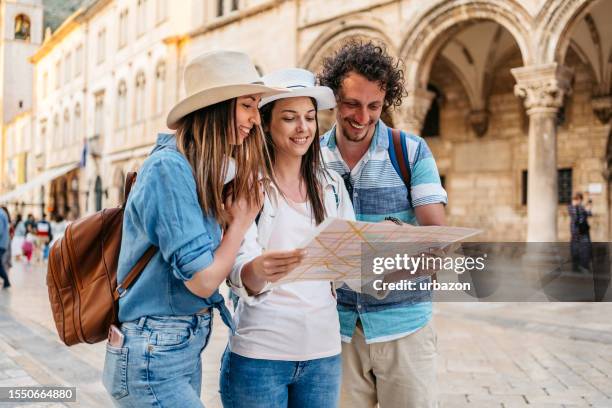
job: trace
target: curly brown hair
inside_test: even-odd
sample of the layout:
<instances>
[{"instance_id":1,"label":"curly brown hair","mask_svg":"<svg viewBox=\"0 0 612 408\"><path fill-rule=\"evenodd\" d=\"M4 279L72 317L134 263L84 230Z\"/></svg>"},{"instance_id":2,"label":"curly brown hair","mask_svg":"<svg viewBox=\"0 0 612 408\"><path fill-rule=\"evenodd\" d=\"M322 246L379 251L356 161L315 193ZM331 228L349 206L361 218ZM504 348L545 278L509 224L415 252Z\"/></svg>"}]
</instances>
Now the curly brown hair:
<instances>
[{"instance_id":1,"label":"curly brown hair","mask_svg":"<svg viewBox=\"0 0 612 408\"><path fill-rule=\"evenodd\" d=\"M336 95L340 89L344 78L352 71L362 75L370 81L377 82L385 92L385 98L383 107L386 111L390 106L397 107L402 104L402 97L406 95L404 84L404 76L400 59L396 60L388 54L384 46L370 41L365 42L352 40L345 44L331 56L324 59L322 69L317 78L322 85L331 88Z\"/></svg>"}]
</instances>

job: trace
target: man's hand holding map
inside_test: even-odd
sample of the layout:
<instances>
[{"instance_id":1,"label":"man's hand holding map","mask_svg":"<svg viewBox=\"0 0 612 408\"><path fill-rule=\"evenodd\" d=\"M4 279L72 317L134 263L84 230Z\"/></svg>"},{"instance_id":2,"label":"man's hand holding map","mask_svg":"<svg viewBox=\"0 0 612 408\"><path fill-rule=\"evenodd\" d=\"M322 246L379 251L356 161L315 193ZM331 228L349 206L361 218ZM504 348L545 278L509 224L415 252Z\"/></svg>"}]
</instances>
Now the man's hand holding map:
<instances>
[{"instance_id":1,"label":"man's hand holding map","mask_svg":"<svg viewBox=\"0 0 612 408\"><path fill-rule=\"evenodd\" d=\"M299 281L321 280L330 281L360 281L362 277L361 273L362 245L367 249L378 251L383 248L385 243L406 243L406 255L411 256L430 253L437 250L443 250L451 244L462 241L479 233L478 229L456 227L399 225L387 222L376 223L329 218L318 226L313 236L306 237L300 247L306 250L307 254L302 263L283 278L276 282L275 285ZM383 249L381 256L385 256Z\"/></svg>"}]
</instances>

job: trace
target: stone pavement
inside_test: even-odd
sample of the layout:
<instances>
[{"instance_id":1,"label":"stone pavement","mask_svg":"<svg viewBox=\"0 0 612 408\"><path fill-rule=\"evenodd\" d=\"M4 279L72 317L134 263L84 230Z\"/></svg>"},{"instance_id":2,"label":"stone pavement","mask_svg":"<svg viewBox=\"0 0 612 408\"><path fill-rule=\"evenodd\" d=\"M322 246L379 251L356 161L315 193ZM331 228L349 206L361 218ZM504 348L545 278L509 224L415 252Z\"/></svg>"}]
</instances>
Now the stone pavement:
<instances>
[{"instance_id":1,"label":"stone pavement","mask_svg":"<svg viewBox=\"0 0 612 408\"><path fill-rule=\"evenodd\" d=\"M612 407L612 304L548 303L439 303L434 306L440 356L438 365L441 408L477 407ZM16 265L11 274L14 286L9 291L0 291L0 386L49 385L77 386L78 402L69 404L20 404L19 407L61 407L65 406L108 407L111 403L100 382L104 358L104 344L65 347L58 340L49 309L43 267ZM203 401L208 408L220 407L218 392L219 361L227 339L227 331L217 315L211 342L203 354L204 370ZM0 403L0 408L12 405Z\"/></svg>"},{"instance_id":2,"label":"stone pavement","mask_svg":"<svg viewBox=\"0 0 612 408\"><path fill-rule=\"evenodd\" d=\"M63 404L20 404L19 407L80 406L89 408L112 406L112 402L103 387L101 381L101 374L104 362L105 343L90 345L80 344L70 347L64 346L57 335L48 301L48 295L45 281L46 267L41 264L33 265L26 265L16 262L10 274L12 286L9 290L0 290L0 386L50 385L77 386L77 403ZM218 391L218 376L221 358L227 339L227 332L217 313L213 322L215 328L209 344L203 356L203 391L202 400L207 408L221 407ZM12 405L0 402L0 407L7 407Z\"/></svg>"},{"instance_id":3,"label":"stone pavement","mask_svg":"<svg viewBox=\"0 0 612 408\"><path fill-rule=\"evenodd\" d=\"M544 303L489 303L458 304L437 304L436 320L438 324L440 358L439 373L441 392L441 406L446 407L602 407L612 407L612 322L610 318L612 304Z\"/></svg>"}]
</instances>

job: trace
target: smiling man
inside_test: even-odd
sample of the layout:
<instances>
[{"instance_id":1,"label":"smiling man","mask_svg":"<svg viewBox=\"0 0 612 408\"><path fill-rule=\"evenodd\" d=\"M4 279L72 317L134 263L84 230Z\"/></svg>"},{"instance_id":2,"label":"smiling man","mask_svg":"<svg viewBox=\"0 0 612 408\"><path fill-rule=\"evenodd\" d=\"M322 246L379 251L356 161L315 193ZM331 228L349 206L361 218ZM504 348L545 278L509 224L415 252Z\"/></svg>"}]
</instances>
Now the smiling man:
<instances>
[{"instance_id":1,"label":"smiling man","mask_svg":"<svg viewBox=\"0 0 612 408\"><path fill-rule=\"evenodd\" d=\"M408 223L423 225L445 225L444 205L447 201L447 195L441 185L435 161L425 141L416 135L405 134L402 139L410 167L410 195L401 175L395 170L390 153L391 131L380 118L382 113L391 107L399 107L404 93L403 74L397 62L381 47L373 43L350 42L324 61L319 81L334 91L337 100L336 123L324 136L321 142L323 158L327 166L343 175L358 220L377 222L392 216ZM435 407L437 403L435 366L436 354L436 337L431 321L432 314L431 291L393 292L383 299L352 291L346 285L337 290L342 339L343 375L341 402L342 407L375 407L377 403L382 408L405 407Z\"/></svg>"}]
</instances>

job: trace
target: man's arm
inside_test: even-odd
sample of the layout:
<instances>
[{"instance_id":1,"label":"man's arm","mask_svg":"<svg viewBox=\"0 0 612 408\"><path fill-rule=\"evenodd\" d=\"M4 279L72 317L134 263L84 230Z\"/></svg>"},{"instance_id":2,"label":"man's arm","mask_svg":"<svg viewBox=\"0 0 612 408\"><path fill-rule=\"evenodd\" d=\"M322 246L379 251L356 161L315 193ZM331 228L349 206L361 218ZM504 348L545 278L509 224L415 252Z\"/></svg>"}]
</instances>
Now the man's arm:
<instances>
[{"instance_id":1,"label":"man's arm","mask_svg":"<svg viewBox=\"0 0 612 408\"><path fill-rule=\"evenodd\" d=\"M415 207L414 209L416 218L420 226L441 226L446 225L446 220L444 206L442 203L434 203Z\"/></svg>"},{"instance_id":2,"label":"man's arm","mask_svg":"<svg viewBox=\"0 0 612 408\"><path fill-rule=\"evenodd\" d=\"M430 204L414 207L415 215L417 219L419 226L442 226L446 225L446 221L444 205L441 203L434 203ZM419 277L426 276L431 276L433 280L437 280L436 271L431 270L419 270L415 275L414 271L398 270L384 275L384 282L399 282L403 280L413 280ZM379 299L385 298L388 294L388 290L381 290L372 295Z\"/></svg>"}]
</instances>

